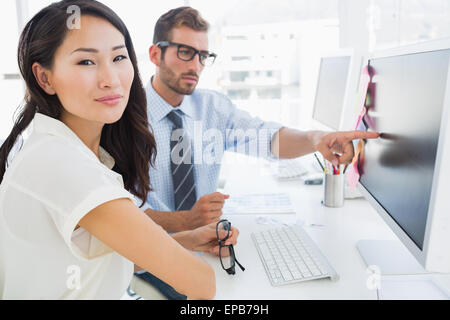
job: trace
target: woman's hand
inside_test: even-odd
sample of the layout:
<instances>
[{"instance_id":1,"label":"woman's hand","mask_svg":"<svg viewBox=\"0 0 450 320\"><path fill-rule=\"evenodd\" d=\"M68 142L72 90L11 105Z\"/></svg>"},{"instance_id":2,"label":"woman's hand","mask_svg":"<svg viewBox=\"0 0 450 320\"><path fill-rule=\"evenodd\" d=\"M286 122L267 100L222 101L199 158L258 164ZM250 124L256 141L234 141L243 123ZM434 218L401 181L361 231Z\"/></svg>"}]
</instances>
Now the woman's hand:
<instances>
[{"instance_id":1,"label":"woman's hand","mask_svg":"<svg viewBox=\"0 0 450 320\"><path fill-rule=\"evenodd\" d=\"M207 252L219 255L219 243L217 238L216 229L216 222L214 222L209 224L202 227L197 228L191 231L193 233L191 234L193 241L193 250ZM229 232L229 238L225 241L224 245L235 245L239 234L239 230L232 226ZM224 237L226 236L226 230L221 230L219 236Z\"/></svg>"}]
</instances>

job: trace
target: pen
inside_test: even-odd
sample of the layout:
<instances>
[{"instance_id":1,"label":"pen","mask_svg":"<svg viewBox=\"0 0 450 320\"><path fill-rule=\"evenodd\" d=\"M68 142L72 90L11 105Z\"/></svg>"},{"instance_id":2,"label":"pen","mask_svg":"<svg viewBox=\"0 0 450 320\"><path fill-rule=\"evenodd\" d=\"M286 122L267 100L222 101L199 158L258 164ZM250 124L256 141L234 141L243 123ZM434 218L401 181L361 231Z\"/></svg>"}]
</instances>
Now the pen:
<instances>
[{"instance_id":1,"label":"pen","mask_svg":"<svg viewBox=\"0 0 450 320\"><path fill-rule=\"evenodd\" d=\"M343 173L344 175L347 169L348 165L348 164L346 164L343 171Z\"/></svg>"},{"instance_id":2,"label":"pen","mask_svg":"<svg viewBox=\"0 0 450 320\"><path fill-rule=\"evenodd\" d=\"M322 165L319 159L316 154L315 152L314 155L318 162L323 171L325 172L324 166Z\"/></svg>"}]
</instances>

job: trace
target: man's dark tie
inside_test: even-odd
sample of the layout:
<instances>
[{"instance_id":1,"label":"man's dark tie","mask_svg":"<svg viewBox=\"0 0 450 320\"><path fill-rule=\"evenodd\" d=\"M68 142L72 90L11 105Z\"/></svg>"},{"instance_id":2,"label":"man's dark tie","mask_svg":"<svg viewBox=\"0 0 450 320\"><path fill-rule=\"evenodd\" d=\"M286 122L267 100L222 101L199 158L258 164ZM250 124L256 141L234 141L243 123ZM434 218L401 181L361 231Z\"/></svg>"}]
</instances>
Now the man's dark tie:
<instances>
[{"instance_id":1,"label":"man's dark tie","mask_svg":"<svg viewBox=\"0 0 450 320\"><path fill-rule=\"evenodd\" d=\"M174 141L173 137L170 142L171 158L171 169L173 182L175 206L175 211L184 210L190 210L196 202L196 195L193 165L190 139L183 127L181 114L178 110L173 110L166 116L174 125L172 133L172 136L180 139ZM178 142L181 144L177 146Z\"/></svg>"}]
</instances>

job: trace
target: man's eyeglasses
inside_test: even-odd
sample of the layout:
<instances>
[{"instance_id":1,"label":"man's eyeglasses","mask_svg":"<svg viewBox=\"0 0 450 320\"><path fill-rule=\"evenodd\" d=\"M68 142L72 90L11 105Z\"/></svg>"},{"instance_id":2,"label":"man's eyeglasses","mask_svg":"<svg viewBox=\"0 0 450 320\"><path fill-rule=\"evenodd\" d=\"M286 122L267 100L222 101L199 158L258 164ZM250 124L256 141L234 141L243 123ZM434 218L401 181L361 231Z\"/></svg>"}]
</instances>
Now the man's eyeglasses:
<instances>
[{"instance_id":1,"label":"man's eyeglasses","mask_svg":"<svg viewBox=\"0 0 450 320\"><path fill-rule=\"evenodd\" d=\"M165 41L161 41L155 44L162 48L170 46L177 46L177 57L181 60L186 61L190 61L194 58L196 54L198 54L200 63L204 66L211 66L214 62L217 56L216 54L205 50L198 50L190 46L183 44L173 42Z\"/></svg>"},{"instance_id":2,"label":"man's eyeglasses","mask_svg":"<svg viewBox=\"0 0 450 320\"><path fill-rule=\"evenodd\" d=\"M224 245L225 241L229 238L229 234L231 229L231 223L227 220L223 219L218 222L216 226L216 232L219 244L219 256L221 264L224 270L229 274L235 274L235 264L236 262L243 272L245 269L236 259L234 250L233 245Z\"/></svg>"}]
</instances>

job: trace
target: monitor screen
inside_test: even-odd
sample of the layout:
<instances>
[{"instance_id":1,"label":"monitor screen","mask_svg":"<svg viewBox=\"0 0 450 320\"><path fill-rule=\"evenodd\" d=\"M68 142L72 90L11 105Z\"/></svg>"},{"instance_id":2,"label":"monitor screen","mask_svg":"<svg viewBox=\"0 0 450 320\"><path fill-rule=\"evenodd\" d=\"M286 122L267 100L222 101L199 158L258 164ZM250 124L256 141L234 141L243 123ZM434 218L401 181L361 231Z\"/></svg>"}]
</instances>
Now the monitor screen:
<instances>
[{"instance_id":1,"label":"monitor screen","mask_svg":"<svg viewBox=\"0 0 450 320\"><path fill-rule=\"evenodd\" d=\"M349 71L351 56L337 56L335 57L325 57L321 59L315 98L313 115L313 119L332 129L337 130L339 129L341 115L343 107L347 80Z\"/></svg>"},{"instance_id":2,"label":"monitor screen","mask_svg":"<svg viewBox=\"0 0 450 320\"><path fill-rule=\"evenodd\" d=\"M382 135L380 139L366 141L362 158L360 162L360 183L383 208L418 247L423 250L425 232L432 186L447 77L450 49L371 59L369 63L374 73L374 85L373 104L369 109L364 123L373 131L379 131Z\"/></svg>"}]
</instances>

